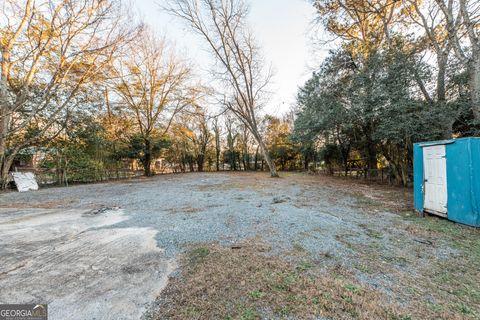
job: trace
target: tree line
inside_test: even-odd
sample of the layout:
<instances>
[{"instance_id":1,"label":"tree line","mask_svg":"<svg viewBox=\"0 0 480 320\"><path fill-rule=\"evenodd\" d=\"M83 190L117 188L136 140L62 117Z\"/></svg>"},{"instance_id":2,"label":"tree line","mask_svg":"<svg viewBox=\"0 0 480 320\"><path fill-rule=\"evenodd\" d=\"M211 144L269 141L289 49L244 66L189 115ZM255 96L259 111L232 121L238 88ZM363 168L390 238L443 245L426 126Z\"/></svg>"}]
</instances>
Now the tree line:
<instances>
[{"instance_id":1,"label":"tree line","mask_svg":"<svg viewBox=\"0 0 480 320\"><path fill-rule=\"evenodd\" d=\"M117 176L135 163L147 177L161 171L176 172L226 170L268 170L273 178L277 176L277 170L325 170L331 173L358 170L375 177L379 168L386 168L391 182L407 185L411 178L413 142L478 135L480 116L480 3L470 0L364 0L311 0L317 14L314 23L321 37L312 40L318 47L331 49L322 64L299 90L296 105L280 118L268 115L262 110L268 101L268 85L272 75L251 30L247 24L248 4L241 0L168 0L163 9L178 19L202 40L215 62L210 71L214 75L207 85L196 73L196 66L178 52L167 38L159 37L129 12L121 0L5 0L1 8L0 37L1 66L0 89L0 186L7 187L9 173L21 162L36 159L38 167L55 172L56 182L95 181Z\"/></svg>"},{"instance_id":2,"label":"tree line","mask_svg":"<svg viewBox=\"0 0 480 320\"><path fill-rule=\"evenodd\" d=\"M203 38L217 63L213 71L217 84L207 87L195 75L194 66L177 52L167 39L160 38L129 13L122 0L22 0L6 0L1 9L0 42L1 60L0 99L0 185L5 188L16 162L40 155L39 165L58 171L58 181L102 179L103 172L124 166L126 159L136 159L147 176L154 174L155 161L160 158L168 162L168 167L203 171L213 142L215 151L215 167L219 170L225 157L233 168L238 167L238 145L243 144L241 149L243 168L251 167L243 158L250 157L250 144L256 144L256 162L261 161L274 177L278 175L260 130L264 91L270 78L255 42L245 22L249 8L241 1L170 1L166 9ZM215 117L210 111L211 104L220 105L220 111ZM221 132L226 127L228 132L228 138L221 137ZM236 132L242 127L241 138Z\"/></svg>"}]
</instances>

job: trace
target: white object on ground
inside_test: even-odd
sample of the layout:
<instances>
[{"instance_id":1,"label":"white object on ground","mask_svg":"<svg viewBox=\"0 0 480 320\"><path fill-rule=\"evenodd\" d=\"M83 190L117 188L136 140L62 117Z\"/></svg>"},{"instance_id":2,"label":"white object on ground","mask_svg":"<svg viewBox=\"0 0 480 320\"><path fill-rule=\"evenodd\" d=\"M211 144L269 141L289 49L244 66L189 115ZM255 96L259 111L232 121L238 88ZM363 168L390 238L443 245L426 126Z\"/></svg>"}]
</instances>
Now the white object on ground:
<instances>
[{"instance_id":1,"label":"white object on ground","mask_svg":"<svg viewBox=\"0 0 480 320\"><path fill-rule=\"evenodd\" d=\"M11 172L12 176L15 182L17 189L19 192L23 192L32 190L36 190L40 189L35 178L34 174L31 172Z\"/></svg>"}]
</instances>

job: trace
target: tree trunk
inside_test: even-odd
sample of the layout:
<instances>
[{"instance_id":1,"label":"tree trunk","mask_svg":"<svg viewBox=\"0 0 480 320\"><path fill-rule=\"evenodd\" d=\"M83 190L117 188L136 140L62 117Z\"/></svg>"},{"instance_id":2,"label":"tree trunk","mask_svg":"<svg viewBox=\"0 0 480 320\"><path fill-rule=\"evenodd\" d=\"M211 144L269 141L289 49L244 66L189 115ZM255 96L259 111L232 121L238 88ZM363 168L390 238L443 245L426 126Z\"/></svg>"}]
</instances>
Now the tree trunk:
<instances>
[{"instance_id":1,"label":"tree trunk","mask_svg":"<svg viewBox=\"0 0 480 320\"><path fill-rule=\"evenodd\" d=\"M11 166L13 162L14 158L15 155L6 156L4 155L1 163L0 164L1 165L0 170L0 188L2 189L6 189L8 185L8 179Z\"/></svg>"},{"instance_id":2,"label":"tree trunk","mask_svg":"<svg viewBox=\"0 0 480 320\"><path fill-rule=\"evenodd\" d=\"M470 64L470 69L469 82L470 86L471 96L472 109L474 117L477 123L480 123L480 54L474 56L474 60Z\"/></svg>"},{"instance_id":3,"label":"tree trunk","mask_svg":"<svg viewBox=\"0 0 480 320\"><path fill-rule=\"evenodd\" d=\"M348 162L350 151L350 147L342 147L342 146L340 147L341 153L342 161L344 169L344 172L345 176L348 176Z\"/></svg>"},{"instance_id":4,"label":"tree trunk","mask_svg":"<svg viewBox=\"0 0 480 320\"><path fill-rule=\"evenodd\" d=\"M144 168L144 175L148 177L152 176L151 165L152 158L151 157L151 146L149 138L145 139L145 148L144 152L145 152L143 164Z\"/></svg>"},{"instance_id":5,"label":"tree trunk","mask_svg":"<svg viewBox=\"0 0 480 320\"><path fill-rule=\"evenodd\" d=\"M344 168L344 172L346 178L348 175L349 170L348 169L348 158L346 159L344 159L344 164L343 162Z\"/></svg>"},{"instance_id":6,"label":"tree trunk","mask_svg":"<svg viewBox=\"0 0 480 320\"><path fill-rule=\"evenodd\" d=\"M185 159L183 156L180 164L180 171L183 173L187 172L186 171L186 164Z\"/></svg>"},{"instance_id":7,"label":"tree trunk","mask_svg":"<svg viewBox=\"0 0 480 320\"><path fill-rule=\"evenodd\" d=\"M258 162L259 150L259 146L257 146L255 153L254 167L254 171L257 171L258 167Z\"/></svg>"},{"instance_id":8,"label":"tree trunk","mask_svg":"<svg viewBox=\"0 0 480 320\"><path fill-rule=\"evenodd\" d=\"M0 189L4 189L7 187L8 173L13 160L13 157L9 164L7 153L7 144L6 140L9 126L10 115L8 114L9 110L6 106L6 101L3 101L3 97L6 97L5 93L2 89L1 95L2 93L2 100L0 106Z\"/></svg>"},{"instance_id":9,"label":"tree trunk","mask_svg":"<svg viewBox=\"0 0 480 320\"><path fill-rule=\"evenodd\" d=\"M268 168L269 168L271 177L279 177L274 164L263 141L260 136L256 133L255 132L254 136L256 139L264 158L264 159L267 164Z\"/></svg>"},{"instance_id":10,"label":"tree trunk","mask_svg":"<svg viewBox=\"0 0 480 320\"><path fill-rule=\"evenodd\" d=\"M235 151L230 151L230 169L234 171L236 171L236 156Z\"/></svg>"},{"instance_id":11,"label":"tree trunk","mask_svg":"<svg viewBox=\"0 0 480 320\"><path fill-rule=\"evenodd\" d=\"M368 174L366 174L370 177L372 177L376 176L376 174L375 170L378 168L377 163L377 154L375 146L372 141L368 141L367 144L367 156Z\"/></svg>"},{"instance_id":12,"label":"tree trunk","mask_svg":"<svg viewBox=\"0 0 480 320\"><path fill-rule=\"evenodd\" d=\"M438 71L437 74L437 89L436 87L437 95L437 108L438 112L444 112L446 105L446 88L445 90L446 85L445 83L447 62L448 60L448 55L443 54L439 54L437 58ZM451 139L452 135L453 128L452 128L454 121L452 121L444 126L444 130L443 137L446 139Z\"/></svg>"},{"instance_id":13,"label":"tree trunk","mask_svg":"<svg viewBox=\"0 0 480 320\"><path fill-rule=\"evenodd\" d=\"M219 131L216 120L215 121L214 129L215 133L215 141L216 159L216 171L220 171L220 156L221 152L220 137Z\"/></svg>"},{"instance_id":14,"label":"tree trunk","mask_svg":"<svg viewBox=\"0 0 480 320\"><path fill-rule=\"evenodd\" d=\"M247 171L248 170L247 165L246 159L246 155L245 152L242 156L242 162L244 169L244 171Z\"/></svg>"},{"instance_id":15,"label":"tree trunk","mask_svg":"<svg viewBox=\"0 0 480 320\"><path fill-rule=\"evenodd\" d=\"M197 156L197 168L198 172L203 172L204 170L204 158L205 158L203 154L201 154Z\"/></svg>"},{"instance_id":16,"label":"tree trunk","mask_svg":"<svg viewBox=\"0 0 480 320\"><path fill-rule=\"evenodd\" d=\"M446 70L446 66L448 58L448 54L447 56L439 53L437 57L438 72L437 75L437 98L438 102L442 103L445 102L446 98L445 84Z\"/></svg>"}]
</instances>

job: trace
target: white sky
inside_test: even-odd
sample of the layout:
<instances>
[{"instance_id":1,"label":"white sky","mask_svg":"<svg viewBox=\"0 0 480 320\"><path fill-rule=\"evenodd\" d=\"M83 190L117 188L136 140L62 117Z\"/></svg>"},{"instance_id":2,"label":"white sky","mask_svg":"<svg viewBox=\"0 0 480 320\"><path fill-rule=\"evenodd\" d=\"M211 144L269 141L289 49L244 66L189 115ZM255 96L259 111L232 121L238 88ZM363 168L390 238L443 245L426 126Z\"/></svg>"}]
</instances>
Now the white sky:
<instances>
[{"instance_id":1,"label":"white sky","mask_svg":"<svg viewBox=\"0 0 480 320\"><path fill-rule=\"evenodd\" d=\"M266 112L278 116L287 111L294 102L298 89L310 76L312 71L310 67L316 59L312 59L313 53L311 49L308 32L312 20L314 16L314 10L309 0L250 0L251 9L250 14L250 25L256 36L256 40L262 49L266 62L270 64L274 72L274 76L269 90L273 93L266 108ZM132 3L142 19L158 33L165 36L168 41L174 43L176 48L190 59L200 68L207 71L211 64L212 58L199 37L188 30L183 23L161 11L160 6L163 2L162 0L137 0ZM204 77L208 77L207 72L200 72ZM204 79L206 83L209 79Z\"/></svg>"}]
</instances>

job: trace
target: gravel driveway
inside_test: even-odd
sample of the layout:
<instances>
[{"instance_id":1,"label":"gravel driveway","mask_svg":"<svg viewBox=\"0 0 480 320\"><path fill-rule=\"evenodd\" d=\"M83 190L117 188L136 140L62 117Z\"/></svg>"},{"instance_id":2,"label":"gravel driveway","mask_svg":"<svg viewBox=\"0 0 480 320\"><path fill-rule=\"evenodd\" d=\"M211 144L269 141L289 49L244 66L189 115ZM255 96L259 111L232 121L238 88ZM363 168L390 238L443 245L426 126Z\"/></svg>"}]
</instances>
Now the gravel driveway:
<instances>
[{"instance_id":1,"label":"gravel driveway","mask_svg":"<svg viewBox=\"0 0 480 320\"><path fill-rule=\"evenodd\" d=\"M454 259L458 252L440 239L426 250L426 239L413 237L408 231L410 222L375 205L375 191L360 197L345 185L335 183L331 180L286 173L282 179L270 179L263 173L197 173L193 174L169 175L110 183L76 186L65 188L45 188L36 192L26 193L7 192L0 196L0 303L49 303L50 319L65 319L75 313L75 319L138 319L166 284L169 274L174 271L179 256L194 245L215 242L221 245L232 245L253 239L271 246L273 254L294 260L300 251L315 259L330 255L330 263L354 268L363 264L367 250L375 250L389 267L390 273L373 274L359 268L358 277L370 285L390 293L404 274L414 275L422 272L423 265L433 260ZM404 201L404 195L399 192L399 202Z\"/></svg>"}]
</instances>

